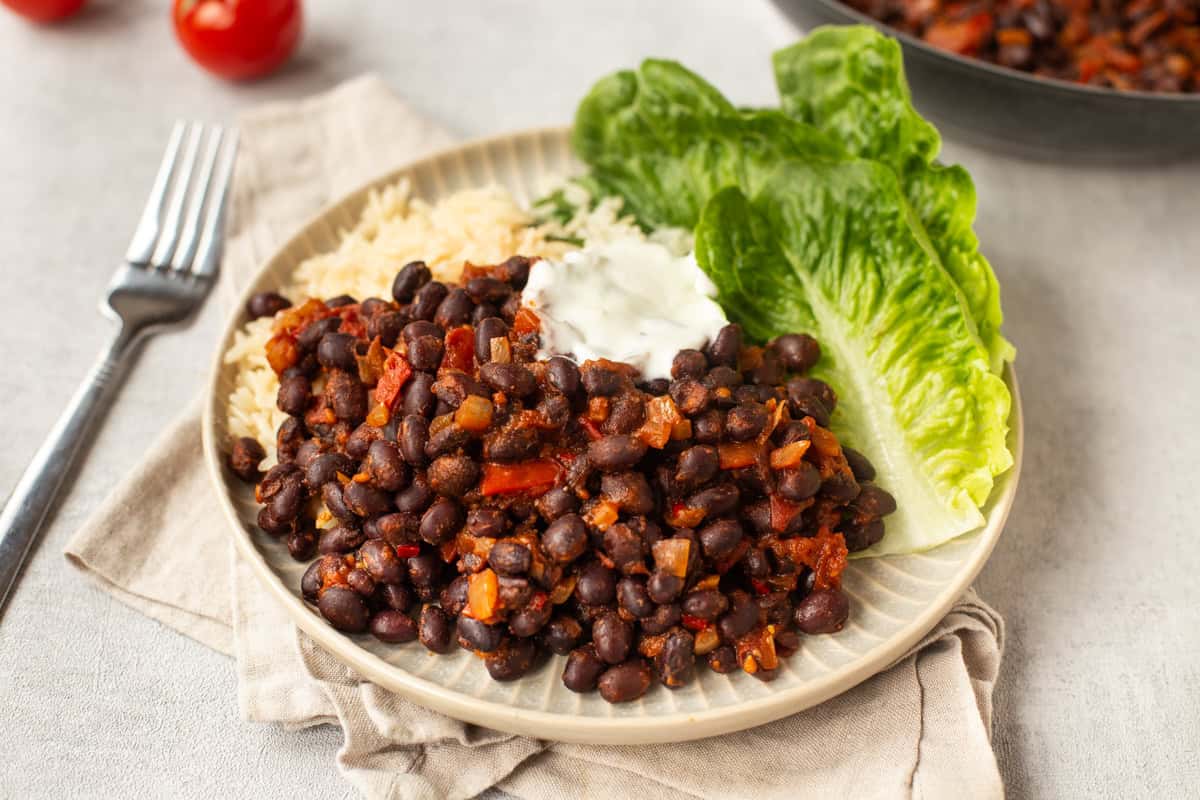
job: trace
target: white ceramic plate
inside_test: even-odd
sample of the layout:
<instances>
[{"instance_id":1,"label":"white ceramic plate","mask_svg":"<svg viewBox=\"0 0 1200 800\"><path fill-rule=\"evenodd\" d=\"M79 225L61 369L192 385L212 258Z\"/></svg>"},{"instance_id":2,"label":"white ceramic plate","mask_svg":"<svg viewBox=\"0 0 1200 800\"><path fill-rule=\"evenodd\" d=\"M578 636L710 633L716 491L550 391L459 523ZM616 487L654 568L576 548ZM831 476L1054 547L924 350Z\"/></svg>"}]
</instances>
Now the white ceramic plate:
<instances>
[{"instance_id":1,"label":"white ceramic plate","mask_svg":"<svg viewBox=\"0 0 1200 800\"><path fill-rule=\"evenodd\" d=\"M433 201L462 188L497 183L509 189L521 203L534 199L549 177L575 170L567 129L548 129L493 138L451 149L385 176L343 199L314 218L261 269L227 324L215 358L204 418L204 456L241 555L303 630L366 679L449 716L501 730L547 739L587 743L628 744L682 741L748 728L803 710L847 690L891 664L935 624L978 574L1000 535L1015 494L1022 455L1021 407L1014 373L1005 374L1013 395L1010 442L1016 463L997 483L985 510L986 526L925 554L853 561L845 573L844 588L853 603L847 628L837 634L805 638L798 654L781 662L778 678L768 685L740 672L726 676L700 668L693 684L673 692L657 686L637 702L611 706L596 694L578 695L566 690L560 679L564 659L558 656L514 684L492 682L480 660L465 651L438 657L416 642L399 646L384 644L367 635L348 636L334 630L299 596L299 582L305 566L292 560L283 544L258 531L253 493L222 466L227 443L226 406L235 371L220 360L246 319L242 307L251 293L283 286L296 265L309 256L336 248L339 231L353 227L370 191L408 175L415 195Z\"/></svg>"}]
</instances>

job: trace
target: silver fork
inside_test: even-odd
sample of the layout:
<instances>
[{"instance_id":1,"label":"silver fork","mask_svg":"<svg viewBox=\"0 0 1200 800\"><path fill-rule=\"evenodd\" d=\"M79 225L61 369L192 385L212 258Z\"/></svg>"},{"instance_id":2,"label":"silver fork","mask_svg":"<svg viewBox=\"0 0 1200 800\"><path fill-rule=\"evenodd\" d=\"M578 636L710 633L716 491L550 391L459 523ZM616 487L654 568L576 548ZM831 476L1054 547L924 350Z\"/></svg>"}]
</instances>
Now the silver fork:
<instances>
[{"instance_id":1,"label":"silver fork","mask_svg":"<svg viewBox=\"0 0 1200 800\"><path fill-rule=\"evenodd\" d=\"M223 211L237 146L236 131L177 121L173 129L148 200L125 257L109 285L101 312L119 324L115 333L24 472L0 515L0 613L4 608L26 558L91 425L101 414L142 339L165 326L182 322L201 305L216 278L222 240Z\"/></svg>"}]
</instances>

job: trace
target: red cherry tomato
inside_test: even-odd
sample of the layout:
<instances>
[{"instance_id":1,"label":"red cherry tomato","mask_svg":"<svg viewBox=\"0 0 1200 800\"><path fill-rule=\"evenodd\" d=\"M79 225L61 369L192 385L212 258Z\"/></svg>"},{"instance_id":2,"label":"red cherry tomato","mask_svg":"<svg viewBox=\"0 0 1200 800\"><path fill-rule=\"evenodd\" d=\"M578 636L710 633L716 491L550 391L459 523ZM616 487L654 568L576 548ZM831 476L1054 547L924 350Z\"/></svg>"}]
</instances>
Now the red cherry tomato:
<instances>
[{"instance_id":1,"label":"red cherry tomato","mask_svg":"<svg viewBox=\"0 0 1200 800\"><path fill-rule=\"evenodd\" d=\"M302 26L302 14L299 0L173 0L173 19L177 35L186 50L204 68L222 77L233 80L245 80L263 76L276 68L288 58L297 44Z\"/></svg>"},{"instance_id":2,"label":"red cherry tomato","mask_svg":"<svg viewBox=\"0 0 1200 800\"><path fill-rule=\"evenodd\" d=\"M62 19L75 13L83 6L86 0L0 0L2 2L18 13L27 18L39 22L50 22Z\"/></svg>"}]
</instances>

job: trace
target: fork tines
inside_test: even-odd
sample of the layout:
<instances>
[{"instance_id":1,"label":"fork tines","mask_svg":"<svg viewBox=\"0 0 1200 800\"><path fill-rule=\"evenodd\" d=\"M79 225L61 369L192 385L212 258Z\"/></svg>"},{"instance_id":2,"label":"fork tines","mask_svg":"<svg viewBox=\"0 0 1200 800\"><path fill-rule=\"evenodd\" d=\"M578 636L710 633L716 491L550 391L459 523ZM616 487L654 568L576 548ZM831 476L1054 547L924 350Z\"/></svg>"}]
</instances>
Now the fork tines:
<instances>
[{"instance_id":1,"label":"fork tines","mask_svg":"<svg viewBox=\"0 0 1200 800\"><path fill-rule=\"evenodd\" d=\"M174 126L149 197L126 255L127 261L133 265L199 276L215 275L219 254L224 202L231 176L237 148L237 130L180 121Z\"/></svg>"}]
</instances>

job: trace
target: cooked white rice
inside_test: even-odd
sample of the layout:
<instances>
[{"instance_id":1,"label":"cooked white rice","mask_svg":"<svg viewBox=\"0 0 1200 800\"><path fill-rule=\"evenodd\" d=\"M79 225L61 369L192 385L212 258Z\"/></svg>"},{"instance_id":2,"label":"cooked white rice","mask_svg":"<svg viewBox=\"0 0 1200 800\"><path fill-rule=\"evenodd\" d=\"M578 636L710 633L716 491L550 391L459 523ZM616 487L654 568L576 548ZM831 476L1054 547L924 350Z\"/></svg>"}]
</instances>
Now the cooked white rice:
<instances>
[{"instance_id":1,"label":"cooked white rice","mask_svg":"<svg viewBox=\"0 0 1200 800\"><path fill-rule=\"evenodd\" d=\"M460 191L433 205L411 196L406 180L372 195L355 227L345 233L337 250L308 258L296 268L293 283L278 290L296 305L309 297L327 298L346 293L358 298L387 297L396 272L409 261L424 260L439 281L457 282L465 263L496 264L515 254L556 258L576 247L560 239L602 243L617 238L644 236L631 219L620 215L620 200L607 197L589 212L587 195L575 186L564 190L580 210L567 224L549 223L538 226L530 213L520 207L508 192L497 186ZM248 323L238 334L224 361L238 367L227 410L228 430L233 437L250 436L259 441L268 452L267 466L274 463L275 432L286 416L275 406L279 380L266 361L264 346L271 335L272 319L264 318ZM689 245L686 233L669 232L652 237L683 253Z\"/></svg>"}]
</instances>

